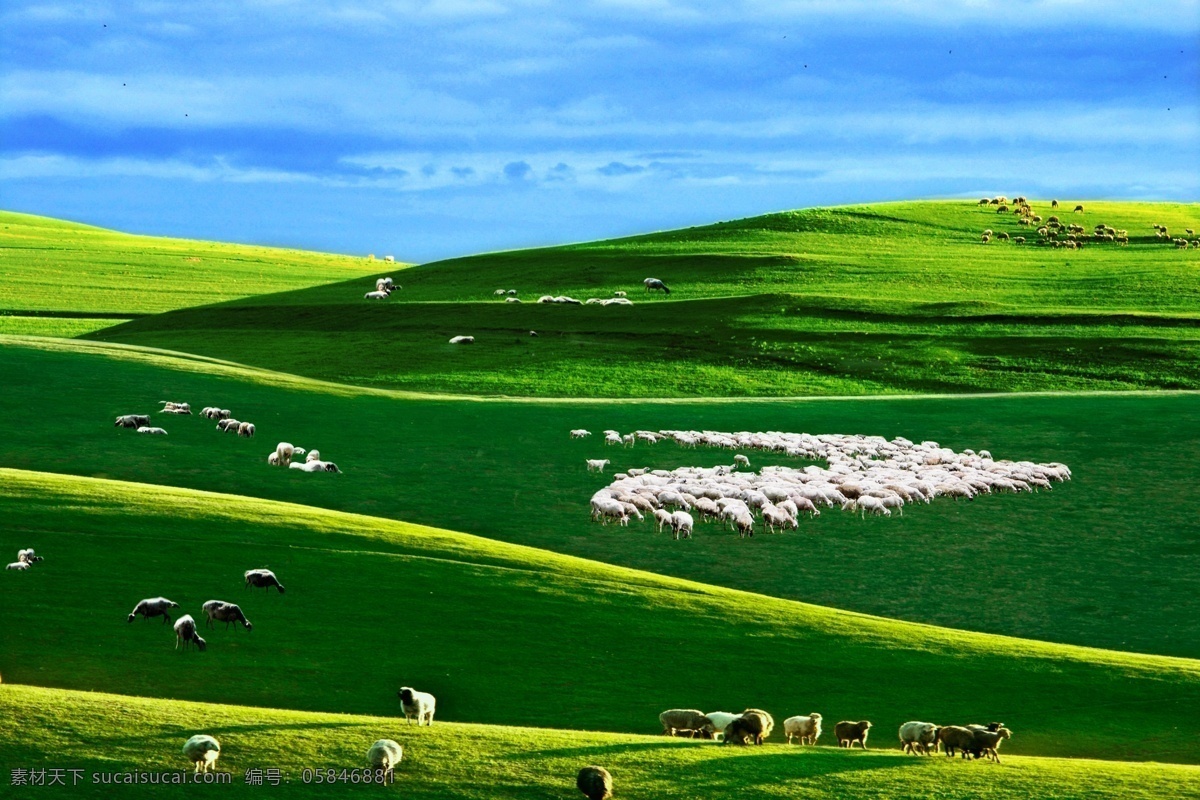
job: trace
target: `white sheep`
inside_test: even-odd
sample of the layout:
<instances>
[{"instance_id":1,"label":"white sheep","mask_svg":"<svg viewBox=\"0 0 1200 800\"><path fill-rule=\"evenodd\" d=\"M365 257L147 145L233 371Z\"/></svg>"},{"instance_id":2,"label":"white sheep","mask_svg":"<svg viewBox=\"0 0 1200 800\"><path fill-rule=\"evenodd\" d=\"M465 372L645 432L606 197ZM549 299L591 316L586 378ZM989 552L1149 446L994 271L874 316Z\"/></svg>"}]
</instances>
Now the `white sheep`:
<instances>
[{"instance_id":1,"label":"white sheep","mask_svg":"<svg viewBox=\"0 0 1200 800\"><path fill-rule=\"evenodd\" d=\"M279 455L276 451L269 454L267 460L267 464L274 466L280 466L280 460Z\"/></svg>"},{"instance_id":2,"label":"white sheep","mask_svg":"<svg viewBox=\"0 0 1200 800\"><path fill-rule=\"evenodd\" d=\"M570 437L574 439L577 438L585 438L591 436L591 432L585 429L574 429L570 431Z\"/></svg>"},{"instance_id":3,"label":"white sheep","mask_svg":"<svg viewBox=\"0 0 1200 800\"><path fill-rule=\"evenodd\" d=\"M215 769L215 765L220 753L220 744L214 737L206 735L194 735L183 746L183 754L195 764L195 773L206 772Z\"/></svg>"},{"instance_id":4,"label":"white sheep","mask_svg":"<svg viewBox=\"0 0 1200 800\"><path fill-rule=\"evenodd\" d=\"M328 472L335 473L341 473L340 468L333 462L317 460L303 462L294 462L289 464L289 468L299 470L308 473Z\"/></svg>"},{"instance_id":5,"label":"white sheep","mask_svg":"<svg viewBox=\"0 0 1200 800\"><path fill-rule=\"evenodd\" d=\"M143 426L137 428L136 432L140 434L159 435L167 435L167 431L160 427Z\"/></svg>"},{"instance_id":6,"label":"white sheep","mask_svg":"<svg viewBox=\"0 0 1200 800\"><path fill-rule=\"evenodd\" d=\"M712 722L714 730L714 734L722 734L727 726L735 719L739 718L741 715L728 712L710 712L704 715Z\"/></svg>"},{"instance_id":7,"label":"white sheep","mask_svg":"<svg viewBox=\"0 0 1200 800\"><path fill-rule=\"evenodd\" d=\"M305 462L321 461L321 455L319 450L315 449L308 451L305 457ZM296 453L297 456L301 453Z\"/></svg>"},{"instance_id":8,"label":"white sheep","mask_svg":"<svg viewBox=\"0 0 1200 800\"><path fill-rule=\"evenodd\" d=\"M735 454L734 459L735 465L749 467L750 463L748 457L744 455L740 454Z\"/></svg>"},{"instance_id":9,"label":"white sheep","mask_svg":"<svg viewBox=\"0 0 1200 800\"><path fill-rule=\"evenodd\" d=\"M43 561L43 557L36 555L34 548L28 548L26 549L19 549L17 559L20 562L25 562L31 564L38 562Z\"/></svg>"},{"instance_id":10,"label":"white sheep","mask_svg":"<svg viewBox=\"0 0 1200 800\"><path fill-rule=\"evenodd\" d=\"M377 291L366 292L363 299L378 300L386 299L389 295L387 291Z\"/></svg>"},{"instance_id":11,"label":"white sheep","mask_svg":"<svg viewBox=\"0 0 1200 800\"><path fill-rule=\"evenodd\" d=\"M784 720L784 729L789 745L795 739L799 739L800 744L810 744L815 745L821 734L822 715L817 712L806 716L794 716Z\"/></svg>"},{"instance_id":12,"label":"white sheep","mask_svg":"<svg viewBox=\"0 0 1200 800\"><path fill-rule=\"evenodd\" d=\"M198 635L194 618L190 614L186 614L177 619L173 627L176 634L176 650L182 641L185 653L191 643L195 643L200 652L206 651L206 641Z\"/></svg>"},{"instance_id":13,"label":"white sheep","mask_svg":"<svg viewBox=\"0 0 1200 800\"><path fill-rule=\"evenodd\" d=\"M685 511L678 510L671 514L671 523L674 539L687 538L691 538L694 526L694 521L692 516Z\"/></svg>"},{"instance_id":14,"label":"white sheep","mask_svg":"<svg viewBox=\"0 0 1200 800\"><path fill-rule=\"evenodd\" d=\"M22 561L16 561L18 562L13 562L6 565L6 570L24 571L29 569L30 565L28 562Z\"/></svg>"},{"instance_id":15,"label":"white sheep","mask_svg":"<svg viewBox=\"0 0 1200 800\"><path fill-rule=\"evenodd\" d=\"M522 303L522 300L516 297L506 297L505 300L506 303Z\"/></svg>"},{"instance_id":16,"label":"white sheep","mask_svg":"<svg viewBox=\"0 0 1200 800\"><path fill-rule=\"evenodd\" d=\"M902 749L906 752L929 755L931 746L935 752L938 747L938 726L931 723L912 721L899 726L899 738L902 744Z\"/></svg>"},{"instance_id":17,"label":"white sheep","mask_svg":"<svg viewBox=\"0 0 1200 800\"><path fill-rule=\"evenodd\" d=\"M452 337L448 342L452 344L471 344L475 343L475 337L460 335Z\"/></svg>"},{"instance_id":18,"label":"white sheep","mask_svg":"<svg viewBox=\"0 0 1200 800\"><path fill-rule=\"evenodd\" d=\"M623 298L627 296L627 292L618 290L614 292L614 296L619 298Z\"/></svg>"},{"instance_id":19,"label":"white sheep","mask_svg":"<svg viewBox=\"0 0 1200 800\"><path fill-rule=\"evenodd\" d=\"M367 764L370 769L380 769L392 772L402 759L402 746L393 740L387 739L379 739L369 749L367 755Z\"/></svg>"},{"instance_id":20,"label":"white sheep","mask_svg":"<svg viewBox=\"0 0 1200 800\"><path fill-rule=\"evenodd\" d=\"M587 459L586 462L588 471L602 471L610 463L611 463L609 459Z\"/></svg>"},{"instance_id":21,"label":"white sheep","mask_svg":"<svg viewBox=\"0 0 1200 800\"><path fill-rule=\"evenodd\" d=\"M291 460L295 453L295 449L293 445L287 442L281 442L277 444L276 450L277 464L285 466L290 465Z\"/></svg>"},{"instance_id":22,"label":"white sheep","mask_svg":"<svg viewBox=\"0 0 1200 800\"><path fill-rule=\"evenodd\" d=\"M255 434L255 428L254 424L247 422L241 422L238 427L238 431L237 432L239 437L253 438Z\"/></svg>"},{"instance_id":23,"label":"white sheep","mask_svg":"<svg viewBox=\"0 0 1200 800\"><path fill-rule=\"evenodd\" d=\"M436 700L432 694L416 691L410 687L401 687L397 694L401 700L404 713L408 724L412 724L412 718L416 717L418 727L424 722L427 726L431 726L435 712Z\"/></svg>"},{"instance_id":24,"label":"white sheep","mask_svg":"<svg viewBox=\"0 0 1200 800\"><path fill-rule=\"evenodd\" d=\"M138 615L142 616L145 621L152 617L163 616L163 624L168 624L172 621L168 609L179 608L178 604L164 597L157 597L145 599L137 603L133 611L128 615L127 622L133 622Z\"/></svg>"}]
</instances>

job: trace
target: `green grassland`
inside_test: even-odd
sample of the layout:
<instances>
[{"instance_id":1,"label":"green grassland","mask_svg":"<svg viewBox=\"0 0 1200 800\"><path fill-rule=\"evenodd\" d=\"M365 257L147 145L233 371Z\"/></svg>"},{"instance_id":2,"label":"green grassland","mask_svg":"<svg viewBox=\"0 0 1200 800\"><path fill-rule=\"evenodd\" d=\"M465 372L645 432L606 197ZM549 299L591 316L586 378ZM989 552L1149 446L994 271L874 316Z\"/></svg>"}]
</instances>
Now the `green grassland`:
<instances>
[{"instance_id":1,"label":"green grassland","mask_svg":"<svg viewBox=\"0 0 1200 800\"><path fill-rule=\"evenodd\" d=\"M106 317L137 316L264 293L291 290L367 275L380 267L362 258L294 250L133 235L48 218L10 212L0 213L0 331L11 333L37 332L49 335L78 335L86 327L96 328ZM26 312L19 329L4 317L20 317ZM63 317L81 320L72 327L63 324Z\"/></svg>"},{"instance_id":2,"label":"green grassland","mask_svg":"<svg viewBox=\"0 0 1200 800\"><path fill-rule=\"evenodd\" d=\"M870 718L886 746L907 719L956 720L1001 719L1015 731L1013 751L1019 754L1200 763L1200 745L1185 731L1200 712L1200 662L1042 643L903 623L667 578L450 532L303 506L150 485L3 470L1 550L34 545L47 561L0 581L0 671L6 682L299 710L396 715L398 686L413 685L436 694L441 720L656 734L658 712L669 707L766 708L781 718L817 710L831 720ZM255 629L205 630L206 653L175 651L172 629L156 620L125 622L126 615L142 597L166 595L195 616L209 598L239 602ZM272 566L288 589L283 595L243 589L244 568Z\"/></svg>"},{"instance_id":3,"label":"green grassland","mask_svg":"<svg viewBox=\"0 0 1200 800\"><path fill-rule=\"evenodd\" d=\"M250 495L443 527L699 581L900 619L1038 639L1189 657L1200 657L1200 598L1194 590L1200 544L1190 505L1200 457L1200 397L1190 394L771 401L582 402L490 401L428 398L328 384L195 358L94 343L6 337L0 352L0 372L12 379L0 397L0 419L13 420L0 442L0 465ZM649 523L623 530L590 523L586 499L611 478L585 472L585 458L612 457L612 468L730 464L729 450L684 450L670 443L626 449L566 437L573 428L684 428L864 433L936 440L955 449L988 448L999 457L1066 462L1076 478L1047 492L914 506L901 517L865 520L832 509L794 533L743 540L714 526L702 525L693 541L675 542L653 533ZM166 398L221 405L259 428L253 441L222 434L198 417L157 417L170 436L146 437L111 426L116 414L150 411ZM267 467L265 457L280 440L318 449L344 469L343 475L309 475ZM751 452L752 465L796 462Z\"/></svg>"},{"instance_id":4,"label":"green grassland","mask_svg":"<svg viewBox=\"0 0 1200 800\"><path fill-rule=\"evenodd\" d=\"M920 759L890 751L848 753L831 747L803 748L775 744L745 749L645 736L449 723L417 730L387 718L166 701L109 694L73 692L24 686L0 686L0 710L15 723L0 729L0 746L13 765L83 769L85 782L96 772L187 769L180 750L187 737L201 731L215 735L223 745L217 769L231 775L229 786L154 786L155 797L192 797L199 793L225 797L309 797L392 796L481 800L575 797L574 776L582 765L601 762L613 773L617 797L648 800L707 797L808 797L822 799L949 797L960 798L1028 797L1133 800L1191 796L1200 784L1200 770L1191 766L1039 758L1005 754L1002 766L943 758ZM394 738L405 747L404 759L391 787L304 784L304 769L362 767L367 747L377 738ZM143 786L80 785L10 789L11 797L140 797L152 791ZM247 786L243 775L250 768L278 768L287 781L275 786Z\"/></svg>"},{"instance_id":5,"label":"green grassland","mask_svg":"<svg viewBox=\"0 0 1200 800\"><path fill-rule=\"evenodd\" d=\"M87 334L91 338L194 352L343 383L433 392L575 397L770 396L1200 388L1200 252L1154 238L1152 224L1161 223L1176 231L1200 226L1197 204L1088 202L1086 214L1059 213L1063 220L1091 227L1100 222L1130 231L1130 245L1094 243L1079 251L1005 242L980 243L985 228L1038 238L1013 218L962 200L811 209L612 241L489 254L427 264L404 271L402 290L386 301L364 301L362 279L167 313ZM604 297L627 290L635 307L548 306L531 304L540 294ZM671 296L647 295L641 282L647 276L661 278L674 288ZM507 304L492 293L499 288L517 288L525 304ZM446 340L461 333L476 336L475 347L451 347ZM1047 216L1049 203L1034 203Z\"/></svg>"}]
</instances>

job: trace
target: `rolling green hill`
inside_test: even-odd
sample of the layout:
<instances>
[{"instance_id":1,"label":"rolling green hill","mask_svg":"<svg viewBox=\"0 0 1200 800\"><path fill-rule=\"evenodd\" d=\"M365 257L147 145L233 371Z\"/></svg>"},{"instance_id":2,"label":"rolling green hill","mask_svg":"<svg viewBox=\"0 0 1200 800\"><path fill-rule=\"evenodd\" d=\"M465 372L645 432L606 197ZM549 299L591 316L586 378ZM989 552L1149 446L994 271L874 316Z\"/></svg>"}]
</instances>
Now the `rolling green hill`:
<instances>
[{"instance_id":1,"label":"rolling green hill","mask_svg":"<svg viewBox=\"0 0 1200 800\"><path fill-rule=\"evenodd\" d=\"M5 573L0 585L0 674L9 682L300 710L395 715L397 687L408 684L436 694L441 720L658 733L657 713L668 707L768 708L779 718L819 710L828 720L869 718L887 735L908 719L975 721L1000 718L1017 733L1020 754L1200 763L1200 744L1183 732L1200 711L1200 661L1064 646L902 623L672 579L445 531L309 507L156 486L3 470L1 550L33 545L46 560L25 573ZM209 598L238 601L255 628L202 630L209 643L205 653L175 651L172 629L156 620L124 621L139 599L162 594L196 616ZM266 565L277 571L287 594L243 589L242 570Z\"/></svg>"},{"instance_id":2,"label":"rolling green hill","mask_svg":"<svg viewBox=\"0 0 1200 800\"><path fill-rule=\"evenodd\" d=\"M778 745L741 749L657 737L450 723L416 730L390 718L324 714L171 701L20 686L0 686L0 709L12 723L0 728L0 747L13 765L83 769L80 784L66 787L6 788L12 797L145 797L146 786L91 785L92 773L189 769L180 751L185 738L202 731L216 736L223 746L217 769L230 774L231 784L208 789L196 786L154 786L154 797L193 797L199 791L229 797L298 797L395 796L473 800L560 798L574 797L574 775L583 764L601 763L613 773L617 797L635 800L740 797L805 797L842 800L921 797L992 798L996 796L1133 800L1189 796L1200 786L1200 770L1190 766L1037 758L1005 754L1002 766L943 758L918 759L895 752L851 753L828 747L803 748ZM305 784L303 770L360 768L371 741L394 737L406 750L392 787ZM280 769L280 785L246 786L246 769ZM891 748L891 731L877 731L877 746Z\"/></svg>"},{"instance_id":3,"label":"rolling green hill","mask_svg":"<svg viewBox=\"0 0 1200 800\"><path fill-rule=\"evenodd\" d=\"M1191 657L1200 656L1200 596L1193 590L1200 544L1188 505L1200 461L1200 398L1193 394L724 402L513 402L426 398L327 384L195 358L86 342L7 338L0 349L0 372L11 379L0 398L0 418L12 421L0 441L0 465L257 496L433 525L709 583L890 617L1033 638ZM968 503L943 500L909 509L903 517L864 520L832 509L791 534L742 540L714 526L701 525L693 541L673 542L643 524L621 530L589 522L587 499L611 478L585 471L585 458L612 457L612 468L730 464L730 451L641 445L629 450L567 439L568 429L680 428L864 433L936 440L955 449L988 448L997 456L1066 462L1075 470L1075 480L1039 494L985 496ZM116 414L150 411L167 398L222 405L259 428L253 441L222 434L197 417L158 417L170 435L146 438L111 425ZM280 440L318 449L345 474L315 476L269 468L265 457ZM749 453L755 467L792 460Z\"/></svg>"},{"instance_id":4,"label":"rolling green hill","mask_svg":"<svg viewBox=\"0 0 1200 800\"><path fill-rule=\"evenodd\" d=\"M132 235L64 221L13 212L0 213L0 333L69 336L112 325L116 320L265 293L297 289L368 274L381 266L360 258L293 250Z\"/></svg>"},{"instance_id":5,"label":"rolling green hill","mask_svg":"<svg viewBox=\"0 0 1200 800\"><path fill-rule=\"evenodd\" d=\"M1037 246L1036 235L1009 216L966 202L912 202L797 211L626 239L452 259L405 270L402 290L383 303L362 301L362 281L343 282L140 319L88 335L94 338L219 356L248 364L346 383L433 392L579 397L767 396L1200 388L1200 251L1155 238L1152 225L1160 222L1175 231L1200 227L1197 204L1088 202L1086 214L1058 212L1066 223L1127 228L1131 244L1092 243L1080 251ZM602 298L627 290L634 307L533 305L540 294ZM979 241L984 228L1029 237L1030 244ZM674 289L670 296L647 295L641 281L657 276ZM494 290L516 288L526 303L506 304ZM475 347L451 347L446 340L462 333L476 336ZM1048 217L1048 203L1033 205Z\"/></svg>"}]
</instances>

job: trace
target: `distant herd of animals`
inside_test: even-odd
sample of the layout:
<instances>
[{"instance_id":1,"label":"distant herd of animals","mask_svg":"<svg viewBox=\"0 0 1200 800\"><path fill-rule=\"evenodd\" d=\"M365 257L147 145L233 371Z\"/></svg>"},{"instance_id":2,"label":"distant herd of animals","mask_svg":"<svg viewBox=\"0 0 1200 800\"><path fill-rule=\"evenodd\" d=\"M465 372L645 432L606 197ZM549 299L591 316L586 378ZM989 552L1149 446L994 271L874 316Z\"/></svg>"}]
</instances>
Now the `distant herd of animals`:
<instances>
[{"instance_id":1,"label":"distant herd of animals","mask_svg":"<svg viewBox=\"0 0 1200 800\"><path fill-rule=\"evenodd\" d=\"M880 436L770 432L731 432L683 430L637 431L623 435L617 430L604 430L606 444L633 447L638 441L653 444L666 439L685 447L709 446L732 450L754 450L827 463L827 467L811 465L801 469L767 465L758 474L737 472L739 467L750 467L749 457L737 452L729 466L677 468L673 470L632 468L614 474L612 483L594 493L590 501L592 521L627 526L631 518L641 521L651 516L659 533L669 526L675 539L692 537L696 520L720 522L744 538L754 536L756 517L772 532L798 529L801 515L820 516L819 507L838 507L845 511L889 517L911 503L928 503L939 497L970 500L983 493L1050 491L1053 483L1071 480L1071 470L1064 464L994 459L989 451L966 449L960 453L931 441L916 443L902 437L888 440ZM588 471L603 471L611 459L585 459ZM573 429L571 439L586 439L592 435L587 429Z\"/></svg>"},{"instance_id":2,"label":"distant herd of animals","mask_svg":"<svg viewBox=\"0 0 1200 800\"><path fill-rule=\"evenodd\" d=\"M294 446L287 442L280 442L266 460L269 465L287 467L305 472L326 472L337 473L341 471L336 463L322 460L320 452ZM256 429L254 424L232 418L231 410L213 406L203 408L199 415L206 419L217 421L216 430L233 433L241 437L254 438ZM150 426L150 415L126 414L116 417L114 427L133 429L140 434L167 435L167 431L160 427ZM158 412L179 415L192 415L191 406L188 402L159 401L164 407ZM297 456L305 456L305 461L292 461Z\"/></svg>"},{"instance_id":3,"label":"distant herd of animals","mask_svg":"<svg viewBox=\"0 0 1200 800\"><path fill-rule=\"evenodd\" d=\"M1051 215L1043 222L1043 216L1036 213L1026 198L1020 195L1010 202L1004 195L991 198L981 198L977 204L981 206L996 206L996 213L1014 213L1019 225L1032 227L1036 225L1037 244L1057 248L1078 249L1090 243L1111 243L1122 246L1129 245L1128 229L1118 229L1103 223L1096 224L1090 234L1083 225L1063 223L1057 215ZM1200 249L1200 239L1172 238L1167 226L1155 223L1152 227L1156 238L1171 241L1177 249ZM1027 241L1025 236L1011 236L1006 232L995 233L989 228L981 233L981 243L987 244L993 241L1011 241L1016 244L1023 244ZM1085 208L1083 204L1076 204L1072 213L1085 214ZM1189 237L1195 237L1195 229L1187 228L1184 233ZM1059 209L1059 200L1051 200L1051 210Z\"/></svg>"}]
</instances>

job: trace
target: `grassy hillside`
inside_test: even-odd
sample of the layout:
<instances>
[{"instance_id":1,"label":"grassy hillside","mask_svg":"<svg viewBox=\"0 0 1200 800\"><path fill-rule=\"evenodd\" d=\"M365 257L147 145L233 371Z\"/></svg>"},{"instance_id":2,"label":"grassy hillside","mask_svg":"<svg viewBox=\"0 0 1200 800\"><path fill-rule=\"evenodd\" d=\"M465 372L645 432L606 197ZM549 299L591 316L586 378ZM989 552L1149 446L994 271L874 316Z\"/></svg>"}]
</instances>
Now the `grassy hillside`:
<instances>
[{"instance_id":1,"label":"grassy hillside","mask_svg":"<svg viewBox=\"0 0 1200 800\"><path fill-rule=\"evenodd\" d=\"M1200 763L1200 745L1180 732L1200 711L1200 662L1063 646L901 623L671 579L438 530L307 507L144 485L5 470L0 550L34 545L47 560L25 573L6 573L0 584L0 673L10 682L301 710L395 715L397 686L412 685L435 693L442 720L657 733L657 712L669 707L768 708L780 717L817 710L831 719L869 718L888 734L909 718L959 721L1000 718L1017 732L1020 754ZM163 594L194 615L209 598L239 601L255 629L206 631L207 653L175 651L172 629L155 620L126 623L125 616L140 598ZM243 569L272 566L288 589L283 595L243 590Z\"/></svg>"},{"instance_id":2,"label":"grassy hillside","mask_svg":"<svg viewBox=\"0 0 1200 800\"><path fill-rule=\"evenodd\" d=\"M113 317L131 317L265 293L292 290L365 275L380 267L361 258L293 250L132 235L54 219L9 212L0 212L0 332L72 335L114 322ZM70 328L61 319L75 319Z\"/></svg>"},{"instance_id":3,"label":"grassy hillside","mask_svg":"<svg viewBox=\"0 0 1200 800\"><path fill-rule=\"evenodd\" d=\"M1200 770L1187 766L1005 756L1002 766L943 758L919 759L891 752L850 753L827 747L790 749L780 744L738 750L657 737L445 723L418 730L378 717L336 715L157 700L108 694L70 692L23 686L0 686L0 707L15 724L0 729L0 750L6 754L4 767L75 767L90 781L92 772L187 769L188 765L179 752L186 738L199 730L211 733L223 744L218 769L231 775L231 784L210 790L226 797L258 796L299 797L389 796L528 800L573 797L574 774L585 764L601 763L613 773L618 798L717 798L734 796L835 798L842 800L943 796L959 798L1013 797L1154 799L1164 796L1187 796L1198 789ZM304 769L361 767L366 749L379 737L395 738L406 750L393 787L304 784ZM10 790L12 796L143 797L147 790L139 786L96 786L84 782L66 789L39 787ZM276 767L288 781L275 786L246 786L246 769ZM154 787L155 797L191 797L201 787Z\"/></svg>"},{"instance_id":4,"label":"grassy hillside","mask_svg":"<svg viewBox=\"0 0 1200 800\"><path fill-rule=\"evenodd\" d=\"M1102 222L1131 232L1128 247L1097 243L1078 251L999 241L980 244L984 228L1038 238L1014 219L968 202L914 202L798 211L626 239L454 259L405 270L402 291L383 303L362 301L362 281L345 282L142 319L89 335L94 338L216 355L258 366L359 385L469 394L633 397L838 395L937 392L1200 388L1200 283L1200 252L1154 238L1153 223L1178 231L1200 227L1200 205L1156 203L1086 203L1086 214L1059 212L1065 222L1094 226ZM634 308L529 305L542 293L607 298L617 289L629 292ZM642 278L660 277L674 290L669 297L645 294ZM492 293L497 289L517 288L526 304L506 304ZM477 336L474 348L450 346L446 340L461 333ZM1049 217L1048 203L1034 206Z\"/></svg>"},{"instance_id":5,"label":"grassy hillside","mask_svg":"<svg viewBox=\"0 0 1200 800\"><path fill-rule=\"evenodd\" d=\"M0 351L0 372L10 379L0 398L0 418L13 421L0 441L0 465L245 494L429 524L711 583L891 617L1034 638L1192 657L1200 656L1200 599L1194 590L1200 543L1188 504L1200 462L1200 401L1196 395L893 399L793 402L555 403L419 399L375 390L329 385L211 362L98 344L6 339ZM902 518L863 520L834 510L805 523L799 533L742 540L713 526L701 526L693 541L673 542L640 525L624 531L588 522L587 498L611 477L585 472L585 458L610 457L613 469L732 463L730 451L683 450L670 443L627 450L566 438L568 429L583 426L592 430L650 428L855 432L936 440L956 449L986 447L998 456L1066 462L1076 479L1047 493L980 497L973 502L942 501L909 509ZM115 414L149 411L166 398L221 405L258 425L258 439L237 439L196 418L160 416L170 436L149 438L111 426ZM281 440L319 449L346 473L317 477L267 467L265 455ZM752 464L793 463L750 453Z\"/></svg>"}]
</instances>

